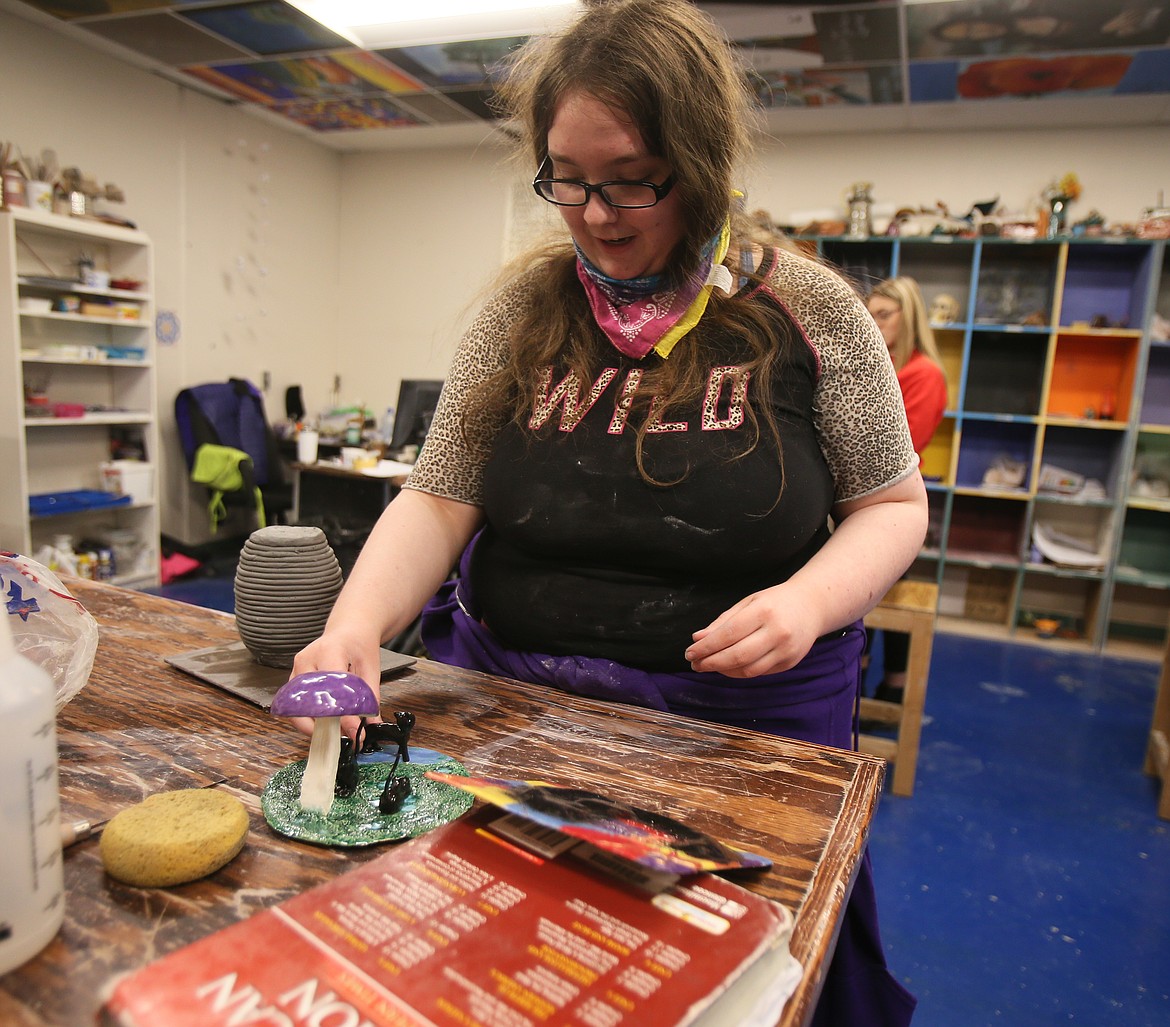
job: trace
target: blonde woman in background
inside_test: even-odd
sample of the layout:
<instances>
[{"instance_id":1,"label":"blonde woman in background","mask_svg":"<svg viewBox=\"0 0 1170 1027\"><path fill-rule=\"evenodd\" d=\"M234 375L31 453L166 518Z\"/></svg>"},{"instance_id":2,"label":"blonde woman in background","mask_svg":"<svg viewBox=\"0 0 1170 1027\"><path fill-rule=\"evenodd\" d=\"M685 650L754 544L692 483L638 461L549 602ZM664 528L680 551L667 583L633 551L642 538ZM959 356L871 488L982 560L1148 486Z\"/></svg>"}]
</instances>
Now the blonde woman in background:
<instances>
[{"instance_id":1,"label":"blonde woman in background","mask_svg":"<svg viewBox=\"0 0 1170 1027\"><path fill-rule=\"evenodd\" d=\"M897 375L914 449L921 465L923 452L941 422L947 403L947 383L921 291L914 278L904 276L887 279L876 286L869 295L867 306L883 336ZM909 643L909 635L886 631L883 638L883 658L884 676L875 693L876 698L897 702L901 701L906 679Z\"/></svg>"}]
</instances>

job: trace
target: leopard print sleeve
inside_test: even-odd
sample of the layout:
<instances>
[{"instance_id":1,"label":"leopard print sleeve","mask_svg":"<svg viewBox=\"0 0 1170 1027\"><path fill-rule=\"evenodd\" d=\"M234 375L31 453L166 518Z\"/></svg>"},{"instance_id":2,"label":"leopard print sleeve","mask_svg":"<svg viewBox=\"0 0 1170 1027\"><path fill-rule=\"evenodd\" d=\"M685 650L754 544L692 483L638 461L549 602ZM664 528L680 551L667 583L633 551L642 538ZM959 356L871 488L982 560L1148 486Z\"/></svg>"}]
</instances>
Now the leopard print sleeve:
<instances>
[{"instance_id":1,"label":"leopard print sleeve","mask_svg":"<svg viewBox=\"0 0 1170 1027\"><path fill-rule=\"evenodd\" d=\"M488 300L462 338L448 373L426 441L404 487L469 504L482 505L483 460L470 451L464 441L463 426L465 405L471 390L504 366L507 355L508 326L525 306L531 293L529 280L522 278L505 286ZM495 434L496 426L475 422L468 427L480 440Z\"/></svg>"},{"instance_id":2,"label":"leopard print sleeve","mask_svg":"<svg viewBox=\"0 0 1170 1027\"><path fill-rule=\"evenodd\" d=\"M807 258L780 249L770 284L819 358L820 376L816 392L814 416L822 450L835 480L837 502L860 499L909 477L919 465L912 445L897 379L882 336L852 288L832 270Z\"/></svg>"}]
</instances>

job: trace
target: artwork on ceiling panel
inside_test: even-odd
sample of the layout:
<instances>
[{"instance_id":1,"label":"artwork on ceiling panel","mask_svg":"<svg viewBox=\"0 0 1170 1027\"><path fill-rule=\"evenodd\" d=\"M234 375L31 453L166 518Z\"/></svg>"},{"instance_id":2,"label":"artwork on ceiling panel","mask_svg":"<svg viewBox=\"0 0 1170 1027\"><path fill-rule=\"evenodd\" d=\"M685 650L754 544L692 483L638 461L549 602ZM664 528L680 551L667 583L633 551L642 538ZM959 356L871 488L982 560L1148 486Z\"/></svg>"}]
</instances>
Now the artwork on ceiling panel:
<instances>
[{"instance_id":1,"label":"artwork on ceiling panel","mask_svg":"<svg viewBox=\"0 0 1170 1027\"><path fill-rule=\"evenodd\" d=\"M510 37L496 39L474 40L415 46L377 51L392 63L412 73L419 79L436 88L455 87L485 86L496 80L502 70L502 63L508 55L526 41L526 37Z\"/></svg>"},{"instance_id":2,"label":"artwork on ceiling panel","mask_svg":"<svg viewBox=\"0 0 1170 1027\"><path fill-rule=\"evenodd\" d=\"M330 56L296 58L212 66L202 65L184 68L184 72L247 101L272 105L279 101L336 99L388 92L405 92L424 89L423 85L372 55L359 52L355 54L343 53Z\"/></svg>"},{"instance_id":3,"label":"artwork on ceiling panel","mask_svg":"<svg viewBox=\"0 0 1170 1027\"><path fill-rule=\"evenodd\" d=\"M756 97L764 107L774 109L806 107L850 106L901 103L903 96L901 73L898 66L868 68L810 68L769 72L754 81Z\"/></svg>"},{"instance_id":4,"label":"artwork on ceiling panel","mask_svg":"<svg viewBox=\"0 0 1170 1027\"><path fill-rule=\"evenodd\" d=\"M1064 0L1017 0L1011 3L989 3L984 0L955 1L906 5L908 53L912 60L952 57L966 57L1115 49L1165 45L1170 38L1170 6L1162 0Z\"/></svg>"},{"instance_id":5,"label":"artwork on ceiling panel","mask_svg":"<svg viewBox=\"0 0 1170 1027\"><path fill-rule=\"evenodd\" d=\"M901 103L903 97L897 12L893 7L872 6L844 11L797 9L776 10L738 5L711 5L711 13L722 20L749 67L756 97L767 108Z\"/></svg>"},{"instance_id":6,"label":"artwork on ceiling panel","mask_svg":"<svg viewBox=\"0 0 1170 1027\"><path fill-rule=\"evenodd\" d=\"M357 97L350 100L298 101L278 103L274 108L277 112L304 126L317 131L329 131L412 126L423 124L420 120L392 102L388 97Z\"/></svg>"},{"instance_id":7,"label":"artwork on ceiling panel","mask_svg":"<svg viewBox=\"0 0 1170 1027\"><path fill-rule=\"evenodd\" d=\"M914 62L910 66L910 99L912 103L983 100L1004 98L1031 99L1048 96L1134 95L1170 91L1170 48L1132 53L1063 55L1058 57L1009 57L991 60Z\"/></svg>"}]
</instances>

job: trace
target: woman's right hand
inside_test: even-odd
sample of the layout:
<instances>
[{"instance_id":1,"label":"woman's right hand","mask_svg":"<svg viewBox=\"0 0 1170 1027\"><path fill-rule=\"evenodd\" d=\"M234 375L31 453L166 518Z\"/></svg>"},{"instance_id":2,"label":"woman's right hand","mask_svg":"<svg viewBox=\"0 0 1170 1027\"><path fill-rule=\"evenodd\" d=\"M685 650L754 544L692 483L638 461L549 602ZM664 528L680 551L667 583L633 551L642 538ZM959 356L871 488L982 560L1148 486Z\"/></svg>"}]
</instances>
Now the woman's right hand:
<instances>
[{"instance_id":1,"label":"woman's right hand","mask_svg":"<svg viewBox=\"0 0 1170 1027\"><path fill-rule=\"evenodd\" d=\"M381 661L379 651L379 640L376 635L365 632L327 626L326 631L297 654L294 660L291 676L318 671L340 671L352 673L362 679L380 701ZM351 739L355 738L359 722L358 717L343 717L340 722L343 733ZM291 718L299 730L308 735L312 734L313 720L309 718ZM381 714L364 718L370 723L381 723Z\"/></svg>"},{"instance_id":2,"label":"woman's right hand","mask_svg":"<svg viewBox=\"0 0 1170 1027\"><path fill-rule=\"evenodd\" d=\"M383 638L393 638L415 619L450 571L484 518L480 507L404 488L383 512L367 540L335 604L321 636L298 653L293 663L293 675L318 671L350 672L362 678L378 696L381 668L379 649ZM353 739L360 721L357 717L343 717L341 724L346 735ZM311 735L312 720L297 720L297 728ZM382 718L366 718L377 724Z\"/></svg>"}]
</instances>

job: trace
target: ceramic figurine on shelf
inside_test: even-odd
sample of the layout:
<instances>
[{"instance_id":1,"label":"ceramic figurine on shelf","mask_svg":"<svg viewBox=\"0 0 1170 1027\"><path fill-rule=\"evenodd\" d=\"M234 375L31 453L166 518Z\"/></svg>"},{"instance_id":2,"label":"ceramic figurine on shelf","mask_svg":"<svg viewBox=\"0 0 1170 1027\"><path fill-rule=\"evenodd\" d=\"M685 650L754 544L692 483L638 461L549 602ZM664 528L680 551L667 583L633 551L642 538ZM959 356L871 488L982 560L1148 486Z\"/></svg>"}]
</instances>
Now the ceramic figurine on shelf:
<instances>
[{"instance_id":1,"label":"ceramic figurine on shelf","mask_svg":"<svg viewBox=\"0 0 1170 1027\"><path fill-rule=\"evenodd\" d=\"M960 310L960 304L956 298L948 294L940 293L932 301L928 315L931 324L950 324L959 320Z\"/></svg>"},{"instance_id":2,"label":"ceramic figurine on shelf","mask_svg":"<svg viewBox=\"0 0 1170 1027\"><path fill-rule=\"evenodd\" d=\"M868 238L872 233L871 207L872 203L872 183L866 182L857 182L852 187L848 196L849 216L848 236L852 238Z\"/></svg>"},{"instance_id":3,"label":"ceramic figurine on shelf","mask_svg":"<svg viewBox=\"0 0 1170 1027\"><path fill-rule=\"evenodd\" d=\"M1048 206L1045 236L1051 240L1067 234L1068 205L1081 196L1081 185L1075 173L1069 171L1058 180L1050 184L1043 192L1043 197Z\"/></svg>"}]
</instances>

